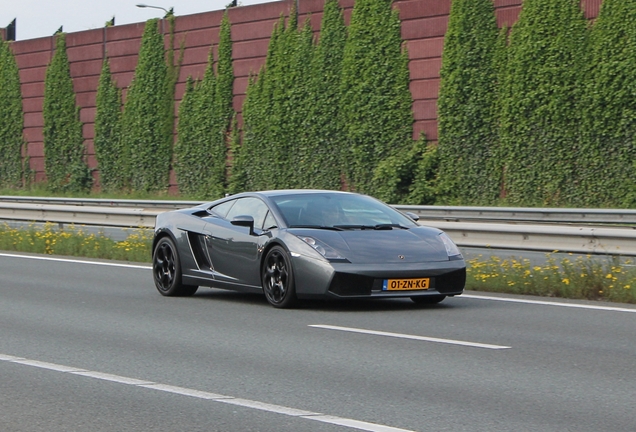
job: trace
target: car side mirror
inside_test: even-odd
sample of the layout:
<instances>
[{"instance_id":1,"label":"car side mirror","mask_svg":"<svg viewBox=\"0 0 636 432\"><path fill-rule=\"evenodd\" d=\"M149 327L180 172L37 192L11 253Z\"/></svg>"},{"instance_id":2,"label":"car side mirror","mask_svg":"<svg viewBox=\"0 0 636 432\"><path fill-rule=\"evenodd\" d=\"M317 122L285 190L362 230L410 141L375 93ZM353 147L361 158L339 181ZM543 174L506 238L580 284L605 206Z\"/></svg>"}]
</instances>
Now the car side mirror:
<instances>
[{"instance_id":1,"label":"car side mirror","mask_svg":"<svg viewBox=\"0 0 636 432\"><path fill-rule=\"evenodd\" d=\"M254 235L254 219L252 216L246 215L239 215L235 217L229 222L233 225L236 226L248 227L249 229L249 233L250 235Z\"/></svg>"},{"instance_id":2,"label":"car side mirror","mask_svg":"<svg viewBox=\"0 0 636 432\"><path fill-rule=\"evenodd\" d=\"M406 212L405 214L410 218L415 221L417 222L420 218L419 215L416 214L412 212Z\"/></svg>"}]
</instances>

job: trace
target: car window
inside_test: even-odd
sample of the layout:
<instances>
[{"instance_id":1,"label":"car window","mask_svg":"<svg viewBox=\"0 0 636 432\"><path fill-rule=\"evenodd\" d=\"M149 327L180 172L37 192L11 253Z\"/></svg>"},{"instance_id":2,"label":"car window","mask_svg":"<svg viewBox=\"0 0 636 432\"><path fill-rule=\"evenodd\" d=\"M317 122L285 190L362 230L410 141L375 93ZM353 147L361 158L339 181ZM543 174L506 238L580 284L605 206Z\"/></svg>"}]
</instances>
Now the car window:
<instances>
[{"instance_id":1,"label":"car window","mask_svg":"<svg viewBox=\"0 0 636 432\"><path fill-rule=\"evenodd\" d=\"M393 224L408 227L418 226L414 222L386 204L366 196L353 194L347 194L324 192L326 193L295 194L274 196L272 199L284 217L289 227L300 226L334 226L338 227L373 226L387 224Z\"/></svg>"},{"instance_id":2,"label":"car window","mask_svg":"<svg viewBox=\"0 0 636 432\"><path fill-rule=\"evenodd\" d=\"M260 229L263 225L266 216L268 212L268 208L264 202L257 198L249 197L243 198L237 200L235 204L226 215L227 220L231 220L235 217L241 215L248 215L254 217L254 226Z\"/></svg>"},{"instance_id":3,"label":"car window","mask_svg":"<svg viewBox=\"0 0 636 432\"><path fill-rule=\"evenodd\" d=\"M227 214L231 207L235 204L237 200L230 200L215 206L210 209L212 211L216 214L222 217L226 217Z\"/></svg>"},{"instance_id":4,"label":"car window","mask_svg":"<svg viewBox=\"0 0 636 432\"><path fill-rule=\"evenodd\" d=\"M267 231L278 227L276 221L271 212L268 212L264 222L263 229Z\"/></svg>"}]
</instances>

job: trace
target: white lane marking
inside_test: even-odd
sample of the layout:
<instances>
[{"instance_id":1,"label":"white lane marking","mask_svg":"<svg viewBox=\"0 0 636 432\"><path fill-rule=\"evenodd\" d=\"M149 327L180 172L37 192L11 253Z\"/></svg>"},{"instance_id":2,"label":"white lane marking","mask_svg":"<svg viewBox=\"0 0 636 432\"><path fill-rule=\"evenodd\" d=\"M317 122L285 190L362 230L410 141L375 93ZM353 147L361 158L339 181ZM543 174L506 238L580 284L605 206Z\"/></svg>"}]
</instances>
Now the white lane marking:
<instances>
[{"instance_id":1,"label":"white lane marking","mask_svg":"<svg viewBox=\"0 0 636 432\"><path fill-rule=\"evenodd\" d=\"M86 370L81 371L70 371L71 374L83 376L112 382L137 386L153 384L153 382L149 381L145 381L127 377L116 375Z\"/></svg>"},{"instance_id":2,"label":"white lane marking","mask_svg":"<svg viewBox=\"0 0 636 432\"><path fill-rule=\"evenodd\" d=\"M374 428L373 429L369 428L369 423L359 421L351 419L343 418L333 416L323 415L311 417L311 419L340 426L376 432L401 432L405 430L389 426L379 425L373 424ZM310 418L308 417L302 417L305 418Z\"/></svg>"},{"instance_id":3,"label":"white lane marking","mask_svg":"<svg viewBox=\"0 0 636 432\"><path fill-rule=\"evenodd\" d=\"M246 399L238 398L186 388L151 382L128 377L93 371L57 364L8 355L0 353L0 361L3 361L65 373L98 379L138 387L218 402L235 405L258 410L337 425L369 432L414 432L414 431L341 417L328 415Z\"/></svg>"},{"instance_id":4,"label":"white lane marking","mask_svg":"<svg viewBox=\"0 0 636 432\"><path fill-rule=\"evenodd\" d=\"M227 398L218 401L228 404L261 410L281 414L300 417L313 416L318 416L320 413L296 409L287 407L240 398Z\"/></svg>"},{"instance_id":5,"label":"white lane marking","mask_svg":"<svg viewBox=\"0 0 636 432\"><path fill-rule=\"evenodd\" d=\"M44 256L34 256L24 255L5 253L0 253L0 256L16 258L21 258L39 260L52 261L72 263L85 264L106 266L119 267L141 269L152 269L152 266L146 266L108 262L91 261L71 259L59 258Z\"/></svg>"},{"instance_id":6,"label":"white lane marking","mask_svg":"<svg viewBox=\"0 0 636 432\"><path fill-rule=\"evenodd\" d=\"M530 304L545 305L563 307L608 311L623 312L636 313L636 309L606 306L587 305L583 304L567 303L548 301L521 299L508 298L489 296L475 295L463 294L454 298L465 298L485 300L508 302Z\"/></svg>"},{"instance_id":7,"label":"white lane marking","mask_svg":"<svg viewBox=\"0 0 636 432\"><path fill-rule=\"evenodd\" d=\"M329 325L309 325L309 327L318 328L364 334L384 336L406 339L416 340L440 343L465 346L498 350L512 348L508 346L495 345L449 339L445 339L413 335L387 332L337 326Z\"/></svg>"},{"instance_id":8,"label":"white lane marking","mask_svg":"<svg viewBox=\"0 0 636 432\"><path fill-rule=\"evenodd\" d=\"M189 396L201 399L212 400L233 398L228 396L191 389L187 388L169 385L151 383L153 384L143 384L139 386L142 387L186 396Z\"/></svg>"},{"instance_id":9,"label":"white lane marking","mask_svg":"<svg viewBox=\"0 0 636 432\"><path fill-rule=\"evenodd\" d=\"M6 360L12 362L35 367L61 372L82 372L85 370L72 367L45 362L38 361L34 360L22 359L17 359L13 360Z\"/></svg>"}]
</instances>

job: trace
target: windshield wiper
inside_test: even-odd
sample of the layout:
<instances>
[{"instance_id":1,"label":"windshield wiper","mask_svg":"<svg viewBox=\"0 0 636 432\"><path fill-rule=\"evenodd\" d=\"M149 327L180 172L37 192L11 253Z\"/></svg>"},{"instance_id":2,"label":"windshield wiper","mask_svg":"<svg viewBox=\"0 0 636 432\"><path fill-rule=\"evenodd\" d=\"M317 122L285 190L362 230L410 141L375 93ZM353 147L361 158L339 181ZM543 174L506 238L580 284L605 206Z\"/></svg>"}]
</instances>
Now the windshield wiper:
<instances>
[{"instance_id":1,"label":"windshield wiper","mask_svg":"<svg viewBox=\"0 0 636 432\"><path fill-rule=\"evenodd\" d=\"M344 229L338 226L332 226L312 225L290 225L289 228L299 228L318 229L339 231L341 231Z\"/></svg>"},{"instance_id":2,"label":"windshield wiper","mask_svg":"<svg viewBox=\"0 0 636 432\"><path fill-rule=\"evenodd\" d=\"M394 228L407 229L410 228L397 224L377 224L375 225L335 225L336 227L344 229L350 229L371 230L390 230Z\"/></svg>"},{"instance_id":3,"label":"windshield wiper","mask_svg":"<svg viewBox=\"0 0 636 432\"><path fill-rule=\"evenodd\" d=\"M374 229L379 230L396 228L405 229L409 229L409 227L403 226L399 224L377 224L379 225L375 225Z\"/></svg>"},{"instance_id":4,"label":"windshield wiper","mask_svg":"<svg viewBox=\"0 0 636 432\"><path fill-rule=\"evenodd\" d=\"M357 225L351 224L349 225L335 225L335 227L346 230L360 229L361 230L369 229L373 229L376 227L373 225Z\"/></svg>"}]
</instances>

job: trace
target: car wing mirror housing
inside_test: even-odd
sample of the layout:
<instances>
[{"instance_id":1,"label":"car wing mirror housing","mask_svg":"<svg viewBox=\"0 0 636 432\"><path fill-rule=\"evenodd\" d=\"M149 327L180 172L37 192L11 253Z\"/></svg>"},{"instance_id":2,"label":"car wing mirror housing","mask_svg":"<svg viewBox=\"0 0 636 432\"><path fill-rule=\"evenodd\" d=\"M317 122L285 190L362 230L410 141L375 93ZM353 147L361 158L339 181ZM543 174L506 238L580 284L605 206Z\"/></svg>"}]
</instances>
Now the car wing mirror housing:
<instances>
[{"instance_id":1,"label":"car wing mirror housing","mask_svg":"<svg viewBox=\"0 0 636 432\"><path fill-rule=\"evenodd\" d=\"M406 212L405 214L414 221L416 221L416 222L420 219L419 215L416 214L412 212Z\"/></svg>"},{"instance_id":2,"label":"car wing mirror housing","mask_svg":"<svg viewBox=\"0 0 636 432\"><path fill-rule=\"evenodd\" d=\"M252 216L246 215L237 215L237 216L233 218L230 222L232 225L237 226L248 227L249 229L249 233L250 235L254 235L254 219Z\"/></svg>"}]
</instances>

